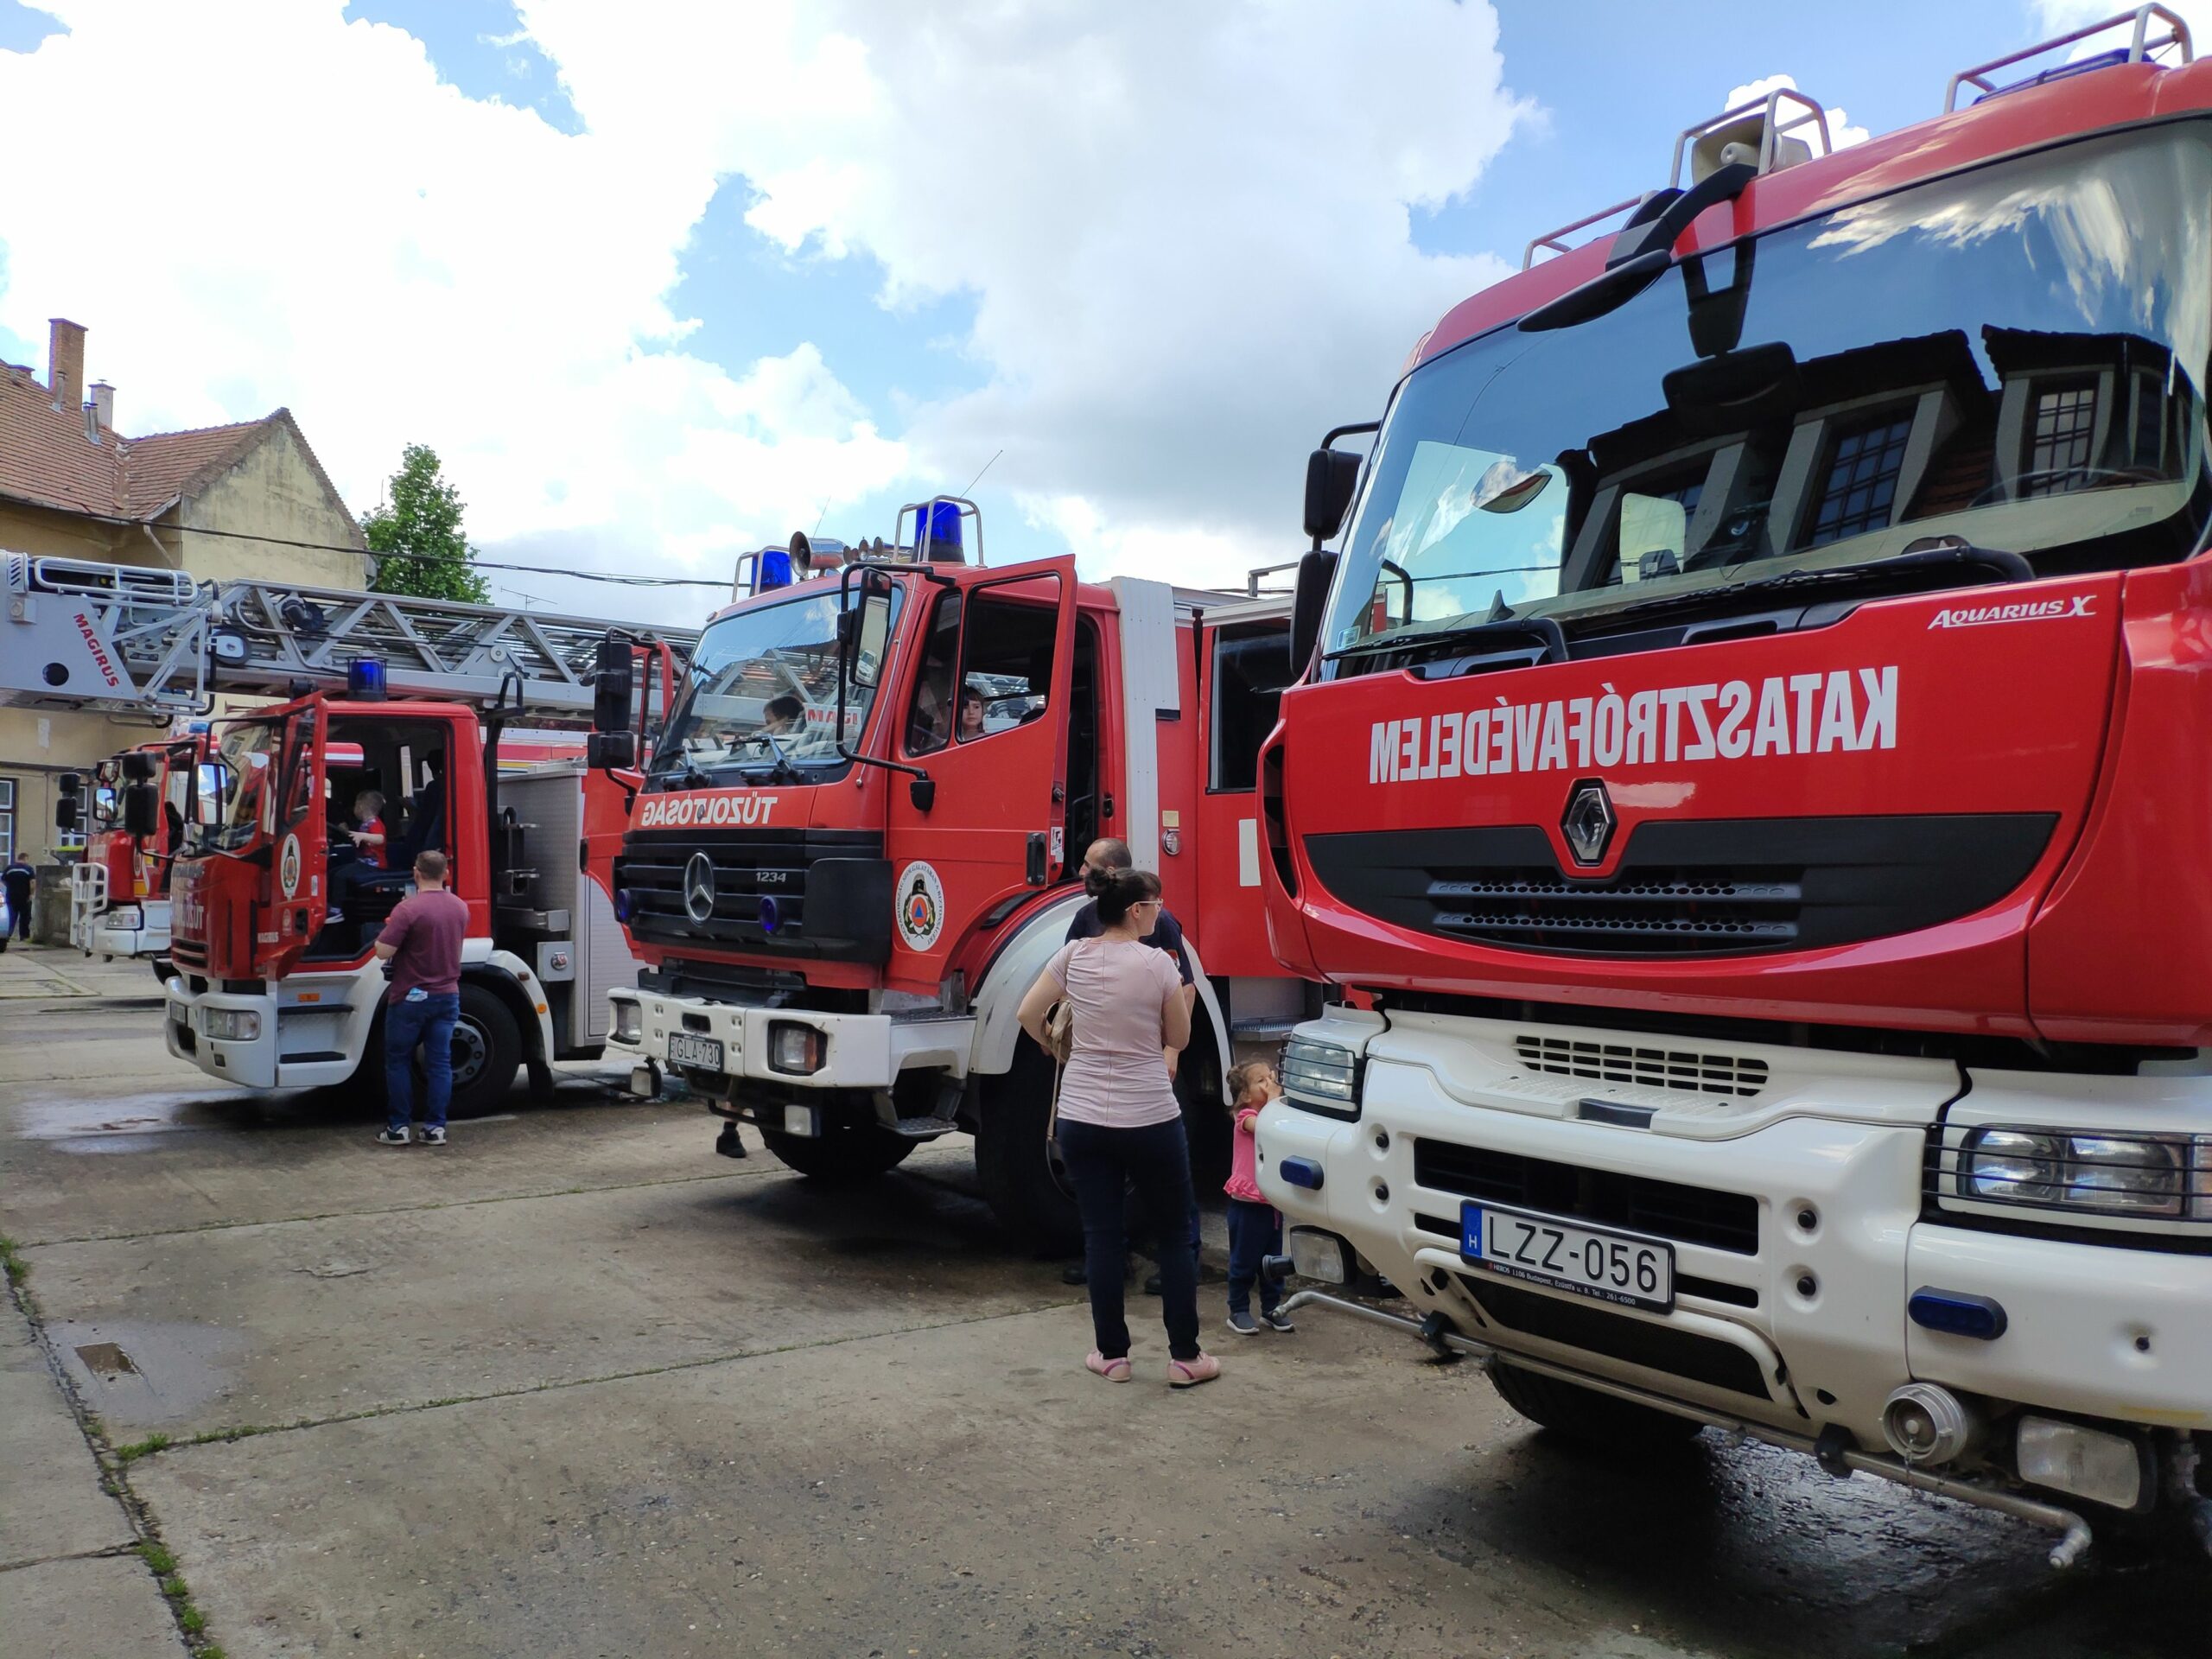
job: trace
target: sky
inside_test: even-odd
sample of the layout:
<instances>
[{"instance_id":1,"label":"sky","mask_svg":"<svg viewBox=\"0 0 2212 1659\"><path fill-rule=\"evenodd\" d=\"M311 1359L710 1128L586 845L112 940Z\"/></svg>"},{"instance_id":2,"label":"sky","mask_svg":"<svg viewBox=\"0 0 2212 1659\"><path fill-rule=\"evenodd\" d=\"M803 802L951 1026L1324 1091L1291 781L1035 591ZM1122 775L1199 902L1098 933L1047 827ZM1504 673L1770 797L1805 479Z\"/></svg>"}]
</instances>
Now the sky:
<instances>
[{"instance_id":1,"label":"sky","mask_svg":"<svg viewBox=\"0 0 2212 1659\"><path fill-rule=\"evenodd\" d=\"M1937 114L1950 74L2117 9L2111 0L1867 0L1853 9L1667 0L0 0L0 357L45 372L48 318L86 325L88 376L116 385L118 427L130 435L294 411L350 506L372 507L406 442L429 443L461 490L482 558L559 573L490 572L498 600L582 614L674 624L702 615L713 590L605 586L592 571L727 580L737 554L805 529L849 539L892 534L899 505L944 491L974 496L990 563L1074 552L1085 575L1138 575L1221 587L1296 555L1305 454L1329 426L1377 415L1410 346L1450 305L1516 268L1530 238L1666 181L1676 132L1783 75L1822 102L1839 143ZM2181 8L2212 32L2212 0Z\"/></svg>"}]
</instances>

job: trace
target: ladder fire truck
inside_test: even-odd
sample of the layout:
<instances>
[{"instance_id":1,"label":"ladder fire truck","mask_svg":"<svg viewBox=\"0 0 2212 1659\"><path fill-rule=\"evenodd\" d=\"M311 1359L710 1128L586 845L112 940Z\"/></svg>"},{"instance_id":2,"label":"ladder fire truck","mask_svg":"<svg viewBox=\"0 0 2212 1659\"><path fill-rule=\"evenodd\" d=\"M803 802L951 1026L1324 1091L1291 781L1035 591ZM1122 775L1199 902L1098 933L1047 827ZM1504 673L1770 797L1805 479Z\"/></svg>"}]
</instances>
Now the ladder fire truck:
<instances>
[{"instance_id":1,"label":"ladder fire truck","mask_svg":"<svg viewBox=\"0 0 2212 1659\"><path fill-rule=\"evenodd\" d=\"M87 956L101 959L149 957L165 979L170 918L169 879L175 858L181 852L208 741L205 722L191 722L195 729L136 746L96 765L90 776L88 794L80 780L64 776L56 826L66 832L83 828L86 845L82 861L72 868L70 941ZM152 832L134 836L121 819L125 790L140 784L150 785L159 808Z\"/></svg>"},{"instance_id":2,"label":"ladder fire truck","mask_svg":"<svg viewBox=\"0 0 2212 1659\"><path fill-rule=\"evenodd\" d=\"M1287 1049L1287 1096L1262 1119L1262 1185L1289 1221L1290 1261L1306 1278L1357 1287L1379 1271L1414 1311L1310 1291L1479 1361L1515 1408L1571 1433L1634 1443L1716 1427L2052 1527L2061 1564L2088 1544L2086 1515L2169 1508L2212 1538L2201 1459L2212 1419L2212 892L2202 871L2212 773L2212 471L2203 375L2212 350L2212 79L2178 18L2153 5L2039 49L2120 29L2118 49L2033 73L2009 58L1960 75L1940 117L1827 156L1820 106L1784 91L1682 133L1672 185L1613 212L1626 223L1579 246L1542 238L1520 273L1459 304L1416 345L1365 461L1330 441L1311 462L1294 651L1302 674L1259 761L1270 928L1285 963L1373 997L1302 1027Z\"/></svg>"},{"instance_id":3,"label":"ladder fire truck","mask_svg":"<svg viewBox=\"0 0 2212 1659\"><path fill-rule=\"evenodd\" d=\"M243 581L200 585L185 573L6 554L0 623L0 703L205 715L214 696L283 701L219 721L182 817L194 827L173 867L166 1030L170 1051L223 1079L255 1089L380 1082L382 972L372 950L380 923L410 888L412 854L433 847L449 855L451 886L471 910L454 1047L456 1109L476 1111L502 1096L520 1067L543 1089L554 1063L600 1052L611 988L632 982L636 969L613 916L607 879L634 780L586 768L580 755L607 649L606 622L399 596ZM696 633L666 631L622 643L621 708L596 709L607 725L630 719L641 734L673 690L677 658ZM360 791L382 792L388 838L383 870L364 868L342 819ZM156 835L162 804L149 779L124 784L120 820L134 836Z\"/></svg>"},{"instance_id":4,"label":"ladder fire truck","mask_svg":"<svg viewBox=\"0 0 2212 1659\"><path fill-rule=\"evenodd\" d=\"M972 1133L984 1192L1008 1230L1039 1245L1066 1243L1075 1221L1046 1144L1052 1065L1018 1029L1014 1010L1084 904L1079 867L1094 837L1123 838L1183 924L1196 982L1195 1035L1177 1071L1201 1185L1226 1172L1228 1128L1217 1096L1237 1042L1279 1042L1319 988L1285 976L1268 950L1262 910L1253 762L1288 673L1287 600L1195 593L1147 581L1079 582L1070 557L987 566L973 505L944 497L901 511L901 545L856 548L834 569L761 555L754 585L709 622L643 784L614 873L616 908L645 968L634 991L616 992L608 1054L631 1057L640 1094L675 1072L724 1120L716 1150L741 1157L737 1121L753 1122L772 1154L801 1173L833 1179L880 1173L927 1140Z\"/></svg>"}]
</instances>

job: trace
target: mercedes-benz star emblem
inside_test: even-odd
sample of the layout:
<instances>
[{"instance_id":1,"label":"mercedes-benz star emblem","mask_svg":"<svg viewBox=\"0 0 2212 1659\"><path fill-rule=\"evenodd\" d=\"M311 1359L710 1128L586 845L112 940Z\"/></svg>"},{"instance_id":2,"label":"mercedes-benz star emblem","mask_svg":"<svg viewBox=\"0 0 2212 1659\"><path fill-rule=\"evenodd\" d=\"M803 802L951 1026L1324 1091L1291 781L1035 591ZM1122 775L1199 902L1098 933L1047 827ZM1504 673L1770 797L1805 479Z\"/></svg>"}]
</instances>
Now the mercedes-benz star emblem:
<instances>
[{"instance_id":1,"label":"mercedes-benz star emblem","mask_svg":"<svg viewBox=\"0 0 2212 1659\"><path fill-rule=\"evenodd\" d=\"M702 851L692 855L684 868L683 891L685 912L695 923L704 924L712 918L716 897L713 862L709 855Z\"/></svg>"},{"instance_id":2,"label":"mercedes-benz star emblem","mask_svg":"<svg viewBox=\"0 0 2212 1659\"><path fill-rule=\"evenodd\" d=\"M1576 861L1587 866L1602 861L1616 825L1616 817L1602 780L1586 779L1576 783L1571 790L1561 820L1562 834Z\"/></svg>"}]
</instances>

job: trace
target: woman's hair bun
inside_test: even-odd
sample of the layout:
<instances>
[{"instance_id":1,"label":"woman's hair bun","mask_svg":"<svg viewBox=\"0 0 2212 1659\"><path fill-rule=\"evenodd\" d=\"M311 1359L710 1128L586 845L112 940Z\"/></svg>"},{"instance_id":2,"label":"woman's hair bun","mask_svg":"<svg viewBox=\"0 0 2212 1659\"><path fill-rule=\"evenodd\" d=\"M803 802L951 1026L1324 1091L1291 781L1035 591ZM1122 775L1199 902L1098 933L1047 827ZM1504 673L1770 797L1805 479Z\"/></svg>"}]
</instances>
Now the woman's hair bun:
<instances>
[{"instance_id":1,"label":"woman's hair bun","mask_svg":"<svg viewBox=\"0 0 2212 1659\"><path fill-rule=\"evenodd\" d=\"M1104 872L1094 871L1085 885L1096 896L1101 921L1109 925L1120 924L1134 905L1159 898L1161 888L1157 876L1151 872L1135 869L1122 869Z\"/></svg>"}]
</instances>

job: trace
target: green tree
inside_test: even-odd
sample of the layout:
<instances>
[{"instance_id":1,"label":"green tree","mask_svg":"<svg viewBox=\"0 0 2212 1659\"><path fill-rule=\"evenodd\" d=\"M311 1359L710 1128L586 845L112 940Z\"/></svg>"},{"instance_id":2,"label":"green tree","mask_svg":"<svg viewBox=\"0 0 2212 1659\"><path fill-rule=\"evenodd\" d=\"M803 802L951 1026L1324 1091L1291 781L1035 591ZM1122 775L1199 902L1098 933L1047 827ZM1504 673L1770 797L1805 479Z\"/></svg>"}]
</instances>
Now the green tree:
<instances>
[{"instance_id":1,"label":"green tree","mask_svg":"<svg viewBox=\"0 0 2212 1659\"><path fill-rule=\"evenodd\" d=\"M388 480L385 499L359 519L369 547L378 559L372 591L476 603L489 602L487 585L472 566L475 550L467 543L461 525L464 505L454 486L443 478L438 454L426 445L409 444L404 448L401 468Z\"/></svg>"}]
</instances>

